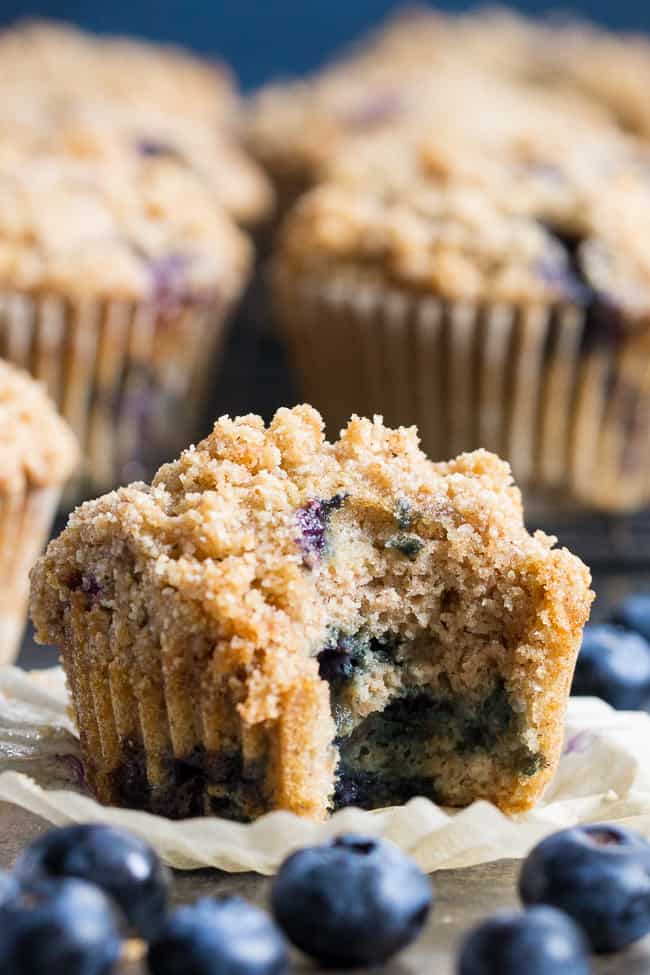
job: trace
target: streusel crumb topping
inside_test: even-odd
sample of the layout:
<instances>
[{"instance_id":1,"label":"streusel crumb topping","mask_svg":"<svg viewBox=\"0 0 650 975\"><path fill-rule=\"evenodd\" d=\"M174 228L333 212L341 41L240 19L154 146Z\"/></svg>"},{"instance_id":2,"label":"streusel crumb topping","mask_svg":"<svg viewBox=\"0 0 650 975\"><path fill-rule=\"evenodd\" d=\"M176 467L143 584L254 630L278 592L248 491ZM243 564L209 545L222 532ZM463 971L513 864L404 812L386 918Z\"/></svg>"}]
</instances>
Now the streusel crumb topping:
<instances>
[{"instance_id":1,"label":"streusel crumb topping","mask_svg":"<svg viewBox=\"0 0 650 975\"><path fill-rule=\"evenodd\" d=\"M0 360L0 486L4 492L22 491L27 486L55 486L65 481L77 462L78 452L76 440L64 420L60 417L42 385L23 372Z\"/></svg>"},{"instance_id":2,"label":"streusel crumb topping","mask_svg":"<svg viewBox=\"0 0 650 975\"><path fill-rule=\"evenodd\" d=\"M161 109L217 124L230 118L235 104L233 82L225 65L200 59L179 48L139 42L129 38L96 36L57 22L29 20L17 24L0 34L0 85L33 85L77 100L81 92L90 96L146 109Z\"/></svg>"},{"instance_id":3,"label":"streusel crumb topping","mask_svg":"<svg viewBox=\"0 0 650 975\"><path fill-rule=\"evenodd\" d=\"M84 160L26 153L20 165L11 151L9 159L3 158L0 139L0 286L30 291L52 291L80 297L106 297L150 301L153 307L172 299L177 303L210 301L217 297L227 299L237 292L249 263L249 243L192 173L156 157L141 162Z\"/></svg>"}]
</instances>

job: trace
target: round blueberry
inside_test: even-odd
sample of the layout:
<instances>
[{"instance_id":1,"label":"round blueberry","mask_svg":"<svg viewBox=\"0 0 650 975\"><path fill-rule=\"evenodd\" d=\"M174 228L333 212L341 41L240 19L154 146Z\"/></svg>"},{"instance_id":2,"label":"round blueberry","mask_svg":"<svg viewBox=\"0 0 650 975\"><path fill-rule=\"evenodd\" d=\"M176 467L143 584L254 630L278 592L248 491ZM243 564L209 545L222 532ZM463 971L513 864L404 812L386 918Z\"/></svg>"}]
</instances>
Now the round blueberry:
<instances>
[{"instance_id":1,"label":"round blueberry","mask_svg":"<svg viewBox=\"0 0 650 975\"><path fill-rule=\"evenodd\" d=\"M628 597L621 602L612 614L613 621L627 628L637 632L650 641L650 593L638 593Z\"/></svg>"},{"instance_id":2,"label":"round blueberry","mask_svg":"<svg viewBox=\"0 0 650 975\"><path fill-rule=\"evenodd\" d=\"M519 887L521 897L525 904L545 903L565 911L582 927L596 952L607 952L620 950L650 932L650 844L637 834L609 824L596 824L563 830L546 838L535 847L524 863L520 874Z\"/></svg>"},{"instance_id":3,"label":"round blueberry","mask_svg":"<svg viewBox=\"0 0 650 975\"><path fill-rule=\"evenodd\" d=\"M122 911L131 927L148 939L155 935L166 914L169 883L169 872L149 845L137 837L123 830L101 825L85 824L66 827L49 831L25 849L16 862L14 872L20 882L28 885L51 877L78 877L96 885L112 898Z\"/></svg>"},{"instance_id":4,"label":"round blueberry","mask_svg":"<svg viewBox=\"0 0 650 975\"><path fill-rule=\"evenodd\" d=\"M567 915L551 907L534 907L525 912L502 912L491 917L472 930L462 943L457 966L458 975L558 975L590 975L591 969L588 957L588 945L581 931Z\"/></svg>"},{"instance_id":5,"label":"round blueberry","mask_svg":"<svg viewBox=\"0 0 650 975\"><path fill-rule=\"evenodd\" d=\"M267 914L238 897L231 896L218 899L205 897L190 906L181 908L168 918L158 937L150 946L148 959L151 975L279 975L287 970L287 952L281 933Z\"/></svg>"},{"instance_id":6,"label":"round blueberry","mask_svg":"<svg viewBox=\"0 0 650 975\"><path fill-rule=\"evenodd\" d=\"M0 969L4 975L34 975L41 972L50 975L108 975L113 972L121 951L121 940L112 904L100 889L81 880L66 878L42 882L38 886L23 890L17 896L0 907Z\"/></svg>"},{"instance_id":7,"label":"round blueberry","mask_svg":"<svg viewBox=\"0 0 650 975\"><path fill-rule=\"evenodd\" d=\"M425 874L393 845L383 840L347 834L321 846L305 848L289 856L282 865L272 887L271 904L275 917L289 939L304 952L331 967L348 967L381 963L411 942L420 932L430 911L433 898L431 885Z\"/></svg>"},{"instance_id":8,"label":"round blueberry","mask_svg":"<svg viewBox=\"0 0 650 975\"><path fill-rule=\"evenodd\" d=\"M586 627L573 681L572 694L582 696L598 696L616 708L634 710L646 708L650 702L650 643L638 633L607 624Z\"/></svg>"}]
</instances>

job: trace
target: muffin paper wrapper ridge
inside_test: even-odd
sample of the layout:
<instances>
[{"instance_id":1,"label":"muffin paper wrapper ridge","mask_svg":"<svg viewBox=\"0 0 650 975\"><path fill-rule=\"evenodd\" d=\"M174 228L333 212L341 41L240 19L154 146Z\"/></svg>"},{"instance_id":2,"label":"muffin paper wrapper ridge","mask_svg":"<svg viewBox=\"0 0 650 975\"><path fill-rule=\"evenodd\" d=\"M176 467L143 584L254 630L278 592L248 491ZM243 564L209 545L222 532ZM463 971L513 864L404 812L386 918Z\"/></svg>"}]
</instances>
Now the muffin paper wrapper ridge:
<instances>
[{"instance_id":1,"label":"muffin paper wrapper ridge","mask_svg":"<svg viewBox=\"0 0 650 975\"><path fill-rule=\"evenodd\" d=\"M304 398L322 412L332 437L354 412L366 416L381 413L388 426L417 424L425 452L436 461L482 446L510 460L517 482L540 488L564 502L609 510L634 510L650 500L650 477L646 461L650 450L650 344L630 334L618 341L592 338L584 308L569 304L552 306L442 301L431 295L413 294L353 275L334 274L328 286L319 280L276 278L275 299L278 320L291 349L294 370Z\"/></svg>"},{"instance_id":2,"label":"muffin paper wrapper ridge","mask_svg":"<svg viewBox=\"0 0 650 975\"><path fill-rule=\"evenodd\" d=\"M0 494L0 667L13 662L17 656L26 621L29 586L29 570L42 550L47 540L61 492L59 487L27 487L23 490Z\"/></svg>"},{"instance_id":3,"label":"muffin paper wrapper ridge","mask_svg":"<svg viewBox=\"0 0 650 975\"><path fill-rule=\"evenodd\" d=\"M94 494L111 489L118 483L145 478L187 444L204 389L207 372L223 341L229 306L224 300L179 310L165 317L150 304L119 300L85 300L74 303L54 294L28 295L0 292L0 355L43 382L56 405L77 436L83 449L83 464L63 497L68 506L89 488Z\"/></svg>"},{"instance_id":4,"label":"muffin paper wrapper ridge","mask_svg":"<svg viewBox=\"0 0 650 975\"><path fill-rule=\"evenodd\" d=\"M171 867L185 870L212 867L227 871L273 874L287 853L344 832L361 832L388 838L414 858L425 871L464 867L503 858L521 858L545 835L577 823L604 821L624 824L650 839L650 715L642 712L620 712L593 698L570 698L564 749L557 775L535 810L512 819L482 800L461 811L444 810L425 798L415 798L403 806L368 812L350 808L337 813L326 823L315 823L284 812L271 813L248 825L213 818L173 821L142 812L102 807L84 792L79 746L70 716L63 674L59 668L30 674L12 666L0 669L0 800L15 804L56 825L94 821L124 827L148 840Z\"/></svg>"}]
</instances>

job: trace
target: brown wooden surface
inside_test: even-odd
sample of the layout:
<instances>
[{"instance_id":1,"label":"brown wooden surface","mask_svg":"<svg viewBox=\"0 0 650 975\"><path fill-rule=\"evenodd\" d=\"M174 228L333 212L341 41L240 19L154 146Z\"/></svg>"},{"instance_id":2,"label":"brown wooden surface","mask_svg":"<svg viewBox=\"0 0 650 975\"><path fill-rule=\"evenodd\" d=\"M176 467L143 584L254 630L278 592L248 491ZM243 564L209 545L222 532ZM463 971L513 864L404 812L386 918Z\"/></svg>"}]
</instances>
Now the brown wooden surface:
<instances>
[{"instance_id":1,"label":"brown wooden surface","mask_svg":"<svg viewBox=\"0 0 650 975\"><path fill-rule=\"evenodd\" d=\"M511 859L466 869L438 871L432 878L436 891L436 904L425 932L417 942L381 971L387 975L451 975L455 972L454 960L458 942L466 930L495 909L516 907L517 903L516 881L519 864ZM174 874L174 900L178 903L189 902L199 896L219 892L237 893L265 908L267 902L269 879L250 874L231 875L209 870ZM24 845L48 827L39 819L8 804L0 803L0 867L9 868ZM650 936L625 954L595 960L594 975L646 975L650 970ZM316 973L316 969L305 960L296 956L296 971ZM137 964L125 966L124 975L140 975L146 970Z\"/></svg>"}]
</instances>

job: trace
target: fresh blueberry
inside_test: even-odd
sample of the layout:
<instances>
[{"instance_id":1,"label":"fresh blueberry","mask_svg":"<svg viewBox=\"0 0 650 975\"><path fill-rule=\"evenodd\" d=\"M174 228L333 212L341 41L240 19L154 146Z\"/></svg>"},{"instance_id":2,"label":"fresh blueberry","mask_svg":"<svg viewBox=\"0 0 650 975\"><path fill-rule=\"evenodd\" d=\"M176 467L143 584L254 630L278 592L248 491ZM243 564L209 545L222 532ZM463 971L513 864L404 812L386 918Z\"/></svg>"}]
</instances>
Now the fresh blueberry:
<instances>
[{"instance_id":1,"label":"fresh blueberry","mask_svg":"<svg viewBox=\"0 0 650 975\"><path fill-rule=\"evenodd\" d=\"M116 902L131 926L146 938L151 938L159 928L166 914L170 875L153 849L141 839L121 829L95 824L82 824L51 830L27 847L17 860L14 871L20 882L29 885L51 877L79 877L101 888Z\"/></svg>"},{"instance_id":2,"label":"fresh blueberry","mask_svg":"<svg viewBox=\"0 0 650 975\"><path fill-rule=\"evenodd\" d=\"M572 694L582 696L598 696L617 709L645 709L650 701L650 643L640 634L607 624L586 627L573 681Z\"/></svg>"},{"instance_id":3,"label":"fresh blueberry","mask_svg":"<svg viewBox=\"0 0 650 975\"><path fill-rule=\"evenodd\" d=\"M190 906L182 907L169 917L156 940L150 945L148 962L151 975L279 975L287 970L287 952L281 933L267 914L238 897L231 896L219 899L205 897Z\"/></svg>"},{"instance_id":4,"label":"fresh blueberry","mask_svg":"<svg viewBox=\"0 0 650 975\"><path fill-rule=\"evenodd\" d=\"M46 881L23 891L0 907L0 969L4 975L106 975L113 972L121 950L121 942L116 918L111 903L101 890L82 880L66 878Z\"/></svg>"},{"instance_id":5,"label":"fresh blueberry","mask_svg":"<svg viewBox=\"0 0 650 975\"><path fill-rule=\"evenodd\" d=\"M621 602L612 615L612 621L637 632L650 641L650 593L640 593L629 596Z\"/></svg>"},{"instance_id":6,"label":"fresh blueberry","mask_svg":"<svg viewBox=\"0 0 650 975\"><path fill-rule=\"evenodd\" d=\"M271 904L275 917L289 939L304 952L331 967L353 967L383 962L412 941L421 931L432 905L432 888L426 875L409 859L390 843L366 836L346 835L320 846L305 848L289 856L282 865L272 887Z\"/></svg>"},{"instance_id":7,"label":"fresh blueberry","mask_svg":"<svg viewBox=\"0 0 650 975\"><path fill-rule=\"evenodd\" d=\"M588 957L588 945L581 931L567 915L550 907L534 907L525 912L502 912L491 917L472 930L462 943L458 963L458 975L558 975L589 975L591 969Z\"/></svg>"},{"instance_id":8,"label":"fresh blueberry","mask_svg":"<svg viewBox=\"0 0 650 975\"><path fill-rule=\"evenodd\" d=\"M596 952L607 952L620 950L650 932L650 844L637 834L609 824L595 824L561 831L546 838L535 847L523 864L519 881L520 894L525 904L545 903L565 911L582 927Z\"/></svg>"}]
</instances>

